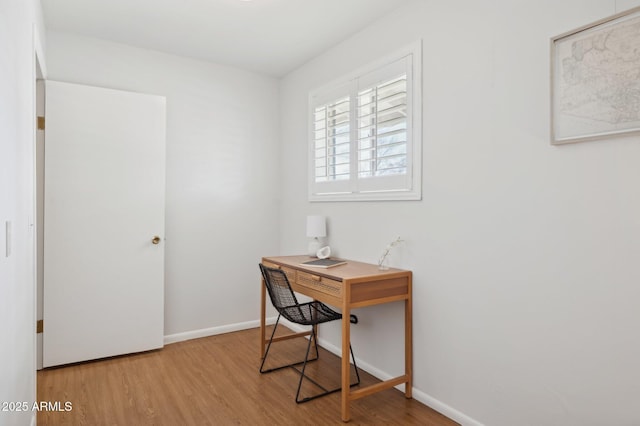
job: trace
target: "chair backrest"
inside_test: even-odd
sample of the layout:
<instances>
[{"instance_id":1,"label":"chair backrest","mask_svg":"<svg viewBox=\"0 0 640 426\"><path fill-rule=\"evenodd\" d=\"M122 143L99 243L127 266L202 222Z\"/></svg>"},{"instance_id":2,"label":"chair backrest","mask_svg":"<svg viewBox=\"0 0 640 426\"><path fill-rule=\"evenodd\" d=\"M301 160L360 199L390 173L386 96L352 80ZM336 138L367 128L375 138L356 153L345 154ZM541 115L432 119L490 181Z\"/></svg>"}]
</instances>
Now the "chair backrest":
<instances>
[{"instance_id":1,"label":"chair backrest","mask_svg":"<svg viewBox=\"0 0 640 426\"><path fill-rule=\"evenodd\" d=\"M273 305L282 315L283 309L299 305L296 297L284 272L279 269L266 267L264 264L258 264L262 273L266 287Z\"/></svg>"}]
</instances>

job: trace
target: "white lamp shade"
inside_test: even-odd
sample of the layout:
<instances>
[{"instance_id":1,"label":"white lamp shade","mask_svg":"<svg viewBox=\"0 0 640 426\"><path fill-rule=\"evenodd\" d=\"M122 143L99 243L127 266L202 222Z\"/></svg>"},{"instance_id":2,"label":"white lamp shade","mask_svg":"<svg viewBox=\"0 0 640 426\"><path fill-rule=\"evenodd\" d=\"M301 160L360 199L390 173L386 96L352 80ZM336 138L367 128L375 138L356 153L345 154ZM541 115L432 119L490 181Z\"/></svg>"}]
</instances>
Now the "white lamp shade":
<instances>
[{"instance_id":1,"label":"white lamp shade","mask_svg":"<svg viewBox=\"0 0 640 426\"><path fill-rule=\"evenodd\" d=\"M307 216L307 237L315 238L316 237L326 237L326 221L324 216L319 216L315 215L313 216Z\"/></svg>"}]
</instances>

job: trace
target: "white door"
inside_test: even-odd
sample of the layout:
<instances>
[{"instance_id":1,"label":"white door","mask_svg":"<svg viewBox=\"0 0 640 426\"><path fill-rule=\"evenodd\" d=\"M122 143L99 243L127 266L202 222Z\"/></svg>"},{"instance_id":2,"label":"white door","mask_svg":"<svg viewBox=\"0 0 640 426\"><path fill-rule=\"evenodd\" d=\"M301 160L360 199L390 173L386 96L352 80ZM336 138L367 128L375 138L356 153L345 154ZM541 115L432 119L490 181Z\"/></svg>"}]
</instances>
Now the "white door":
<instances>
[{"instance_id":1,"label":"white door","mask_svg":"<svg viewBox=\"0 0 640 426\"><path fill-rule=\"evenodd\" d=\"M46 82L46 113L44 231L44 308L43 363L46 367L159 348L163 346L164 322L164 237L165 151L165 98L157 96L51 81Z\"/></svg>"}]
</instances>

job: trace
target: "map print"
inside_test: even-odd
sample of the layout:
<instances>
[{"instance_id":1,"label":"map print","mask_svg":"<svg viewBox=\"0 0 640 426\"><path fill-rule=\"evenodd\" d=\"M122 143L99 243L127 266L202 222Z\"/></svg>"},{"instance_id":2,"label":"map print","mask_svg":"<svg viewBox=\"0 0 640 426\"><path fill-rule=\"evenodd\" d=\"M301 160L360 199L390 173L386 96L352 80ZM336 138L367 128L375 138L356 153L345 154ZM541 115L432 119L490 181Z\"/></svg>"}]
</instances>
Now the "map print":
<instances>
[{"instance_id":1,"label":"map print","mask_svg":"<svg viewBox=\"0 0 640 426\"><path fill-rule=\"evenodd\" d=\"M598 27L558 41L556 47L554 92L555 126L554 133L557 140L625 132L640 129L640 16L617 23Z\"/></svg>"}]
</instances>

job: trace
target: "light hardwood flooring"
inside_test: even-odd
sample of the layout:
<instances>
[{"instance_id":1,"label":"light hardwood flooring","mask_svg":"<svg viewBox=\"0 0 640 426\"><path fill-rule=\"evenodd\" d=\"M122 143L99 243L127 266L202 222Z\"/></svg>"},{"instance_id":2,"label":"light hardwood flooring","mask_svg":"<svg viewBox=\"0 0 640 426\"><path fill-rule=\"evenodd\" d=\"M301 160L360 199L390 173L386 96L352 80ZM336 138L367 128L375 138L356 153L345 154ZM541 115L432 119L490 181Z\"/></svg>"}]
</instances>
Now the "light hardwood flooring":
<instances>
[{"instance_id":1,"label":"light hardwood flooring","mask_svg":"<svg viewBox=\"0 0 640 426\"><path fill-rule=\"evenodd\" d=\"M259 374L259 329L252 329L172 344L160 350L42 370L37 375L39 401L72 402L72 411L42 411L38 413L38 425L121 425L318 425L343 424L340 420L340 392L302 404L296 404L294 400L299 375L290 368L266 374ZM415 400L407 400L399 390L391 389L351 403L351 425L452 425L456 423ZM320 378L325 385L339 385L340 359L321 348L320 359L306 367L310 376ZM285 362L293 356L303 357L307 341L301 338L275 343L272 347L274 357L269 356L269 363ZM371 384L379 380L361 371L362 384ZM303 397L317 390L303 385Z\"/></svg>"}]
</instances>

